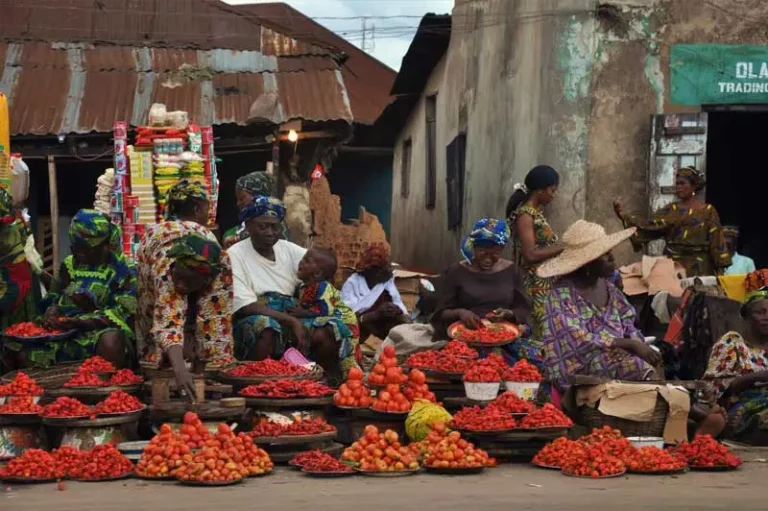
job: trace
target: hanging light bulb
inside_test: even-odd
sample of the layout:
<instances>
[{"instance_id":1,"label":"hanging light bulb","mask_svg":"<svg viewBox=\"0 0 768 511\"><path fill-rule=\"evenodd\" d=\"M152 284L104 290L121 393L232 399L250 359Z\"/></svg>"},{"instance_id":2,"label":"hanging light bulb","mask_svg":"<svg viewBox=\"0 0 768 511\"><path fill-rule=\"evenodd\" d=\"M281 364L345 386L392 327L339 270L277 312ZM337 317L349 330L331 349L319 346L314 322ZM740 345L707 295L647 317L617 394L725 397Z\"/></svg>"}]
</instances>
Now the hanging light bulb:
<instances>
[{"instance_id":1,"label":"hanging light bulb","mask_svg":"<svg viewBox=\"0 0 768 511\"><path fill-rule=\"evenodd\" d=\"M297 142L298 138L298 133L294 130L290 130L288 134L288 140L293 143Z\"/></svg>"}]
</instances>

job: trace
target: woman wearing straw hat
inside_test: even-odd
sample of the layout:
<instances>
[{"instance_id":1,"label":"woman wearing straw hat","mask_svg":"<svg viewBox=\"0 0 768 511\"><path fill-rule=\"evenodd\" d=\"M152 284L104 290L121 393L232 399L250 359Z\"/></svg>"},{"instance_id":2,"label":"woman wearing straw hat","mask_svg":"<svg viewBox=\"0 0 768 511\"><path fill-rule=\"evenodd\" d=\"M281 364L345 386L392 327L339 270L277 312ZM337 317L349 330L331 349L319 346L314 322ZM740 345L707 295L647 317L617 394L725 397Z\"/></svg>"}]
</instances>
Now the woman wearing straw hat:
<instances>
[{"instance_id":1,"label":"woman wearing straw hat","mask_svg":"<svg viewBox=\"0 0 768 511\"><path fill-rule=\"evenodd\" d=\"M731 264L731 255L722 228L717 209L696 197L704 189L705 181L703 173L690 165L677 170L674 192L679 200L663 207L654 213L650 221L638 216L625 214L619 202L615 200L614 207L616 214L626 227L637 227L637 235L633 240L633 246L639 251L643 244L658 239L665 239L665 255L678 262L685 268L687 277L721 275Z\"/></svg>"},{"instance_id":2,"label":"woman wearing straw hat","mask_svg":"<svg viewBox=\"0 0 768 511\"><path fill-rule=\"evenodd\" d=\"M635 381L651 379L656 375L654 368L661 362L661 354L645 344L643 336L634 325L635 312L623 294L610 282L615 266L610 251L635 233L635 227L609 235L597 224L579 220L564 233L562 240L564 249L560 255L543 263L537 270L538 276L544 278L559 277L544 301L545 315L542 332L544 363L552 383L562 390L569 386L568 377L576 375L589 375Z\"/></svg>"}]
</instances>

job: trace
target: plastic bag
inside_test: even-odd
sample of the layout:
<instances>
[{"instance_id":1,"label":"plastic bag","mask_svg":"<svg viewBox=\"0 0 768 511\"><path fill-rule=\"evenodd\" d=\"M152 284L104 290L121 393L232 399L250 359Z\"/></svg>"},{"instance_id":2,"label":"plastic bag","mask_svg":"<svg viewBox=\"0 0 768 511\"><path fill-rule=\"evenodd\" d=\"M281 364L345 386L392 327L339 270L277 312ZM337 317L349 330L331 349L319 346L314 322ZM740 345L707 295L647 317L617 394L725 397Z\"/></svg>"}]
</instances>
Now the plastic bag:
<instances>
[{"instance_id":1,"label":"plastic bag","mask_svg":"<svg viewBox=\"0 0 768 511\"><path fill-rule=\"evenodd\" d=\"M414 403L411 410L406 419L405 426L406 432L409 438L413 441L421 441L426 437L430 430L431 425L437 423L447 423L453 418L444 408L434 403L421 399L417 399Z\"/></svg>"}]
</instances>

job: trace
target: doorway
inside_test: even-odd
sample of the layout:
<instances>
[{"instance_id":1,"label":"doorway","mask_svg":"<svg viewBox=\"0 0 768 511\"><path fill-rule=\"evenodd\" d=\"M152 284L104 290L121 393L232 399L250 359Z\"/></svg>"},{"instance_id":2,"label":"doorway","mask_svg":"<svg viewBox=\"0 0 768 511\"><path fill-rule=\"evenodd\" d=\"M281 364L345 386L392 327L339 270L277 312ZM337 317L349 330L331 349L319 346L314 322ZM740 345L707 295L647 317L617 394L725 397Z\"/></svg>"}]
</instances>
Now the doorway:
<instances>
[{"instance_id":1,"label":"doorway","mask_svg":"<svg viewBox=\"0 0 768 511\"><path fill-rule=\"evenodd\" d=\"M706 200L717 209L723 225L739 226L738 252L753 259L758 269L768 267L768 177L768 139L765 134L768 127L768 111L710 111L708 115L708 125L706 159L707 177Z\"/></svg>"}]
</instances>

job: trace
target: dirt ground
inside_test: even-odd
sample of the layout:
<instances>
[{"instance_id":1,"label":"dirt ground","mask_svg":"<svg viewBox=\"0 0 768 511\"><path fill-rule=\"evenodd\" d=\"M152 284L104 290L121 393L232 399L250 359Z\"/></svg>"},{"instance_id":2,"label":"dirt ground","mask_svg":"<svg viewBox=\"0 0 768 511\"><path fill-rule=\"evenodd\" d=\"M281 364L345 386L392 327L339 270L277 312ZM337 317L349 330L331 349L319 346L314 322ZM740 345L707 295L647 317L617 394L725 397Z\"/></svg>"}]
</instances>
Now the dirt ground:
<instances>
[{"instance_id":1,"label":"dirt ground","mask_svg":"<svg viewBox=\"0 0 768 511\"><path fill-rule=\"evenodd\" d=\"M478 503L512 509L587 511L620 508L624 511L646 509L721 510L730 506L740 511L768 509L768 496L764 487L768 474L768 462L749 462L738 471L726 473L690 473L677 476L654 477L637 475L598 481L571 478L523 465L506 465L477 476L451 477L422 474L398 479L375 479L359 477L334 480L310 479L295 472L281 468L267 478L250 480L239 486L227 488L190 488L171 483L151 483L135 480L99 484L67 482L65 491L58 491L56 484L8 488L0 496L0 511L37 511L43 509L66 511L164 510L205 511L230 509L289 510L293 511L327 509L342 511L411 510L415 509L448 511L473 509Z\"/></svg>"}]
</instances>

